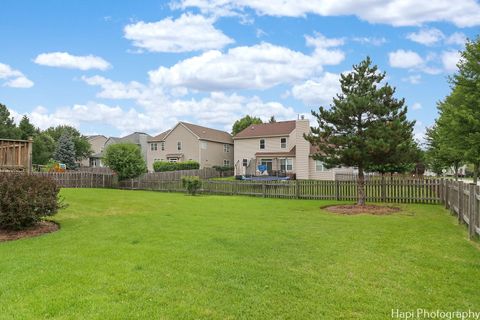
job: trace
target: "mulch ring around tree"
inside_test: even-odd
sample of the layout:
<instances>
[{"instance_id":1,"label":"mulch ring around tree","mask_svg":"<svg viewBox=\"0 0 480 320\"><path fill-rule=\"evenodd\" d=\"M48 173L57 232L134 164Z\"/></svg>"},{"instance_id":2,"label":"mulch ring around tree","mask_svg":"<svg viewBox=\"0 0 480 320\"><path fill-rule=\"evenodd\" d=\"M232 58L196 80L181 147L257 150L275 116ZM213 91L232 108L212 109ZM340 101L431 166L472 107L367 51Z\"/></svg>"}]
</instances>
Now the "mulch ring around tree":
<instances>
[{"instance_id":1,"label":"mulch ring around tree","mask_svg":"<svg viewBox=\"0 0 480 320\"><path fill-rule=\"evenodd\" d=\"M50 233L57 231L60 227L57 223L50 221L42 221L31 227L21 230L10 230L0 229L0 242L9 241L25 238L34 237L38 236L43 234Z\"/></svg>"},{"instance_id":2,"label":"mulch ring around tree","mask_svg":"<svg viewBox=\"0 0 480 320\"><path fill-rule=\"evenodd\" d=\"M387 215L401 210L401 208L388 206L374 205L365 205L361 206L357 205L333 205L320 208L329 212L338 214L351 215L361 214L382 215Z\"/></svg>"}]
</instances>

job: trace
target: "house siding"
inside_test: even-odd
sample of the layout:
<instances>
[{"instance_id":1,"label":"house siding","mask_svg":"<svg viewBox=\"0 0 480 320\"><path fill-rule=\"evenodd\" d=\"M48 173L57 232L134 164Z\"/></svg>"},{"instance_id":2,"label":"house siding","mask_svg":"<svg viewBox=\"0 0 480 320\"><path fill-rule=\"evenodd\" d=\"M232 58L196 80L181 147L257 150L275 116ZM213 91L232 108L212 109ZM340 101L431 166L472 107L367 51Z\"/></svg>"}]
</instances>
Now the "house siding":
<instances>
[{"instance_id":1,"label":"house siding","mask_svg":"<svg viewBox=\"0 0 480 320\"><path fill-rule=\"evenodd\" d=\"M108 139L104 136L95 136L95 137L88 139L93 154L97 154L102 152L104 147L107 140ZM81 161L81 166L86 167L90 166L90 158L86 158Z\"/></svg>"}]
</instances>

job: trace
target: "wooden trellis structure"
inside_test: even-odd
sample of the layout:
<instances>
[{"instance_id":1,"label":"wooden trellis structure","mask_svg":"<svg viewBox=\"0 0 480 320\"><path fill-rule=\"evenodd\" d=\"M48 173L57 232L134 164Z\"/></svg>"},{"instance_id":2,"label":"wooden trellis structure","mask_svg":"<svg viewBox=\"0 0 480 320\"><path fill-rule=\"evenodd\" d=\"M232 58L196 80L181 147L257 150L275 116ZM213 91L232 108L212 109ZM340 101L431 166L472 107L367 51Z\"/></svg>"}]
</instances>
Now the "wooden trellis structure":
<instances>
[{"instance_id":1,"label":"wooden trellis structure","mask_svg":"<svg viewBox=\"0 0 480 320\"><path fill-rule=\"evenodd\" d=\"M32 139L25 140L0 139L0 171L18 171L31 172L32 168L32 147L33 143Z\"/></svg>"}]
</instances>

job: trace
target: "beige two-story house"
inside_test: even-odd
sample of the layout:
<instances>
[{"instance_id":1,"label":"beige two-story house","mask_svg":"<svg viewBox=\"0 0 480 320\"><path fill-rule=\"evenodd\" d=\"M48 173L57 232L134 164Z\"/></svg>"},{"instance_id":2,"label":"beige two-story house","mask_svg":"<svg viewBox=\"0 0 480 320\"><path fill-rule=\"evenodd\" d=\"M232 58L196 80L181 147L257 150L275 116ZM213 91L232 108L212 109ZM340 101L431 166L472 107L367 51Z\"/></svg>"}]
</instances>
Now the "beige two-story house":
<instances>
[{"instance_id":1,"label":"beige two-story house","mask_svg":"<svg viewBox=\"0 0 480 320\"><path fill-rule=\"evenodd\" d=\"M148 140L147 165L149 171L153 171L153 163L156 161L161 161L178 162L192 160L199 162L201 168L217 166L233 166L233 140L231 135L227 132L201 126L184 122L180 122L172 128Z\"/></svg>"},{"instance_id":2,"label":"beige two-story house","mask_svg":"<svg viewBox=\"0 0 480 320\"><path fill-rule=\"evenodd\" d=\"M92 136L87 136L87 139L90 145L90 150L91 148L92 153L89 158L83 159L79 164L83 167L99 167L103 166L101 160L101 155L103 151L105 143L108 139L106 136L102 135L90 135Z\"/></svg>"},{"instance_id":3,"label":"beige two-story house","mask_svg":"<svg viewBox=\"0 0 480 320\"><path fill-rule=\"evenodd\" d=\"M353 168L340 168L326 169L321 161L314 160L312 156L316 153L316 149L304 138L304 134L310 133L310 127L309 120L302 118L298 120L285 121L252 125L240 132L234 136L234 165L235 175L259 175L263 174L284 175L295 175L297 179L334 180L336 173L353 173ZM259 165L267 169L264 173L259 171Z\"/></svg>"}]
</instances>

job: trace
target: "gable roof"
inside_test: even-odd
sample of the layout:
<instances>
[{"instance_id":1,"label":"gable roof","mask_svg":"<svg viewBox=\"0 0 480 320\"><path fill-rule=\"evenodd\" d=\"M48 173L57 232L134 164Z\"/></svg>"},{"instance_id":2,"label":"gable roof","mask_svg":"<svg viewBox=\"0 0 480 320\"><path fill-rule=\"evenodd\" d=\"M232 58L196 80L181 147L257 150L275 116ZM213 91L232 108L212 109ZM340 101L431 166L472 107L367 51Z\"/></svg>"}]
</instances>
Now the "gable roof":
<instances>
[{"instance_id":1,"label":"gable roof","mask_svg":"<svg viewBox=\"0 0 480 320\"><path fill-rule=\"evenodd\" d=\"M197 125L185 122L180 122L171 129L161 133L158 135L148 140L148 142L159 142L164 141L171 132L178 126L182 126L192 133L197 139L202 140L231 144L233 144L233 140L231 135L227 132L210 128Z\"/></svg>"},{"instance_id":2,"label":"gable roof","mask_svg":"<svg viewBox=\"0 0 480 320\"><path fill-rule=\"evenodd\" d=\"M171 130L170 129L168 130L163 132L147 140L149 142L159 142L163 141L165 137Z\"/></svg>"},{"instance_id":3,"label":"gable roof","mask_svg":"<svg viewBox=\"0 0 480 320\"><path fill-rule=\"evenodd\" d=\"M233 144L233 140L231 135L227 132L219 130L201 126L189 123L183 122L179 122L183 125L193 133L201 140L205 140L209 141L220 142L229 144Z\"/></svg>"},{"instance_id":4,"label":"gable roof","mask_svg":"<svg viewBox=\"0 0 480 320\"><path fill-rule=\"evenodd\" d=\"M290 121L284 121L271 123L255 124L251 125L234 136L234 139L254 138L263 137L276 136L287 135L291 133L295 129L296 125L295 119Z\"/></svg>"}]
</instances>

